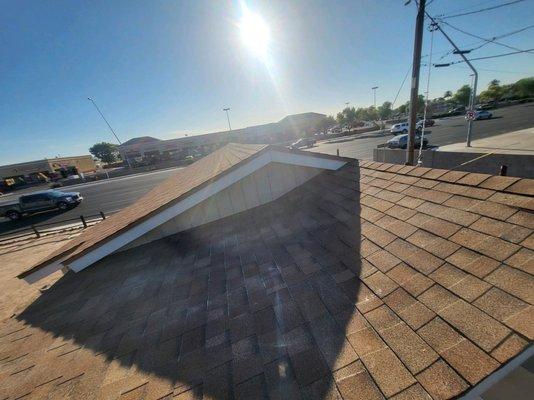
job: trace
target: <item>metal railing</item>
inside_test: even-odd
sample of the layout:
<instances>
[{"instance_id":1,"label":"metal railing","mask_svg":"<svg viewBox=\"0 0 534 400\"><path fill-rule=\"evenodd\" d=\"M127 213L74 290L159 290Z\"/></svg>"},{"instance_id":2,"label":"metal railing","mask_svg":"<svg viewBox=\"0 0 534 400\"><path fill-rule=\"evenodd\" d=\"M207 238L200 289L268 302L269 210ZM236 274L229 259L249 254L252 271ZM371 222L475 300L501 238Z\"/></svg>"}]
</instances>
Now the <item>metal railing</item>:
<instances>
[{"instance_id":1,"label":"metal railing","mask_svg":"<svg viewBox=\"0 0 534 400\"><path fill-rule=\"evenodd\" d=\"M92 223L106 219L107 215L101 210L98 214L86 215L81 215L78 217L66 219L59 221L35 224L30 225L30 227L26 227L14 230L1 234L0 235L0 243L2 242L14 240L33 235L37 238L40 238L42 234L55 232L67 229L65 225L71 223L67 228L75 228L80 226L85 229ZM79 225L75 223L79 223ZM45 228L50 227L52 228Z\"/></svg>"}]
</instances>

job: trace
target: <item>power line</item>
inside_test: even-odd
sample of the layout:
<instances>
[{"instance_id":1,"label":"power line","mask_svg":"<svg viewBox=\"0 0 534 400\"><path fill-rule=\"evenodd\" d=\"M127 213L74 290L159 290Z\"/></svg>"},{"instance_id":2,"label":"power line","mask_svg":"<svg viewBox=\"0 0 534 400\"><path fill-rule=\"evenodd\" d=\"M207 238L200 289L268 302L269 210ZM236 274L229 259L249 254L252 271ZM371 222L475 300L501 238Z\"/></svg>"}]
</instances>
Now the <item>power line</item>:
<instances>
[{"instance_id":1,"label":"power line","mask_svg":"<svg viewBox=\"0 0 534 400\"><path fill-rule=\"evenodd\" d=\"M479 66L478 70L482 71L491 72L503 73L516 74L528 74L531 72L517 71L512 71L495 69L480 68ZM454 65L450 65L457 68L468 69L470 68L463 66L455 64Z\"/></svg>"},{"instance_id":2,"label":"power line","mask_svg":"<svg viewBox=\"0 0 534 400\"><path fill-rule=\"evenodd\" d=\"M525 27L514 31L499 35L499 36L494 37L494 39L499 39L513 35L524 31L530 29L534 28L534 25L530 25Z\"/></svg>"},{"instance_id":3,"label":"power line","mask_svg":"<svg viewBox=\"0 0 534 400\"><path fill-rule=\"evenodd\" d=\"M509 2L493 6L484 8L478 10L450 15L441 15L440 18L442 19L446 19L460 17L462 16L475 14L500 8L503 7L519 3L524 1L526 0L515 0L513 1L509 1Z\"/></svg>"},{"instance_id":4,"label":"power line","mask_svg":"<svg viewBox=\"0 0 534 400\"><path fill-rule=\"evenodd\" d=\"M464 30L454 26L451 24L445 21L440 21L444 24L445 24L451 28L468 36L476 38L482 40L486 42L486 44L491 43L514 50L518 51L522 51L521 49L498 42L495 39L499 38L497 37L496 37L488 39L468 32ZM518 33L534 26L534 25L531 25L531 26L524 28L521 30L516 31L513 33ZM510 37L511 34L506 35ZM481 49L482 46L477 47ZM476 49L472 49L470 50L474 50Z\"/></svg>"},{"instance_id":5,"label":"power line","mask_svg":"<svg viewBox=\"0 0 534 400\"><path fill-rule=\"evenodd\" d=\"M530 25L521 29L506 33L492 38L491 41L483 41L483 43L476 47L469 49L472 51L477 50L491 43L493 43L497 44L498 43L494 41L497 39L501 39L502 38L511 36L529 29L534 28L534 25ZM468 46L463 46L466 47Z\"/></svg>"},{"instance_id":6,"label":"power line","mask_svg":"<svg viewBox=\"0 0 534 400\"><path fill-rule=\"evenodd\" d=\"M534 47L530 49L524 50L506 53L490 56L489 56L474 58L469 59L468 61L472 61L488 59L497 58L512 55L530 52L534 51ZM450 65L466 62L467 61L454 61L456 62L447 63Z\"/></svg>"},{"instance_id":7,"label":"power line","mask_svg":"<svg viewBox=\"0 0 534 400\"><path fill-rule=\"evenodd\" d=\"M391 107L393 108L402 89L409 74L412 68L412 65L410 65L406 73L398 90L394 100Z\"/></svg>"},{"instance_id":8,"label":"power line","mask_svg":"<svg viewBox=\"0 0 534 400\"><path fill-rule=\"evenodd\" d=\"M487 5L489 1L497 1L495 0L487 0L476 3L475 3L467 7L462 8L451 11L452 12L456 13L460 13L466 11L468 11L472 9L483 5ZM446 15L444 14L440 14L442 15L438 15L438 17L441 16Z\"/></svg>"}]
</instances>

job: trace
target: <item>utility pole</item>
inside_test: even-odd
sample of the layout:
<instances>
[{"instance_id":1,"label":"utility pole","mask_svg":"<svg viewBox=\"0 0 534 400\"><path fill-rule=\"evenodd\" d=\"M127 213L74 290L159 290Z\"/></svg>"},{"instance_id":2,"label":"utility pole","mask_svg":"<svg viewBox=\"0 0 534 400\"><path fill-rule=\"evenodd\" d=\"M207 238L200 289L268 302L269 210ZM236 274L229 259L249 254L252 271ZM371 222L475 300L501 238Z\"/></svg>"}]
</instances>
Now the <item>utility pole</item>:
<instances>
[{"instance_id":1,"label":"utility pole","mask_svg":"<svg viewBox=\"0 0 534 400\"><path fill-rule=\"evenodd\" d=\"M470 95L469 104L469 111L474 111L475 105L477 88L478 78L478 73L474 67L465 55L470 50L464 51L460 50L452 40L442 29L438 23L427 12L426 14L432 22L454 48L455 49L454 54L459 54L473 72L474 77L473 82L473 87ZM472 127L472 120L470 117L468 120L468 125L466 143L466 147L471 147ZM450 64L442 64L434 65L442 67L451 65Z\"/></svg>"},{"instance_id":2,"label":"utility pole","mask_svg":"<svg viewBox=\"0 0 534 400\"><path fill-rule=\"evenodd\" d=\"M419 79L422 43L424 26L425 6L427 0L419 0L418 11L416 21L412 70L412 80L410 100L409 133L408 138L406 160L406 165L413 165L414 161L414 149L418 100Z\"/></svg>"},{"instance_id":3,"label":"utility pole","mask_svg":"<svg viewBox=\"0 0 534 400\"><path fill-rule=\"evenodd\" d=\"M223 111L227 112L226 113L229 129L230 132L232 130L229 117L229 112L230 108L223 108Z\"/></svg>"},{"instance_id":4,"label":"utility pole","mask_svg":"<svg viewBox=\"0 0 534 400\"><path fill-rule=\"evenodd\" d=\"M376 89L378 89L378 86L373 86L375 87L372 87L373 93L374 103L374 107L376 110Z\"/></svg>"}]
</instances>

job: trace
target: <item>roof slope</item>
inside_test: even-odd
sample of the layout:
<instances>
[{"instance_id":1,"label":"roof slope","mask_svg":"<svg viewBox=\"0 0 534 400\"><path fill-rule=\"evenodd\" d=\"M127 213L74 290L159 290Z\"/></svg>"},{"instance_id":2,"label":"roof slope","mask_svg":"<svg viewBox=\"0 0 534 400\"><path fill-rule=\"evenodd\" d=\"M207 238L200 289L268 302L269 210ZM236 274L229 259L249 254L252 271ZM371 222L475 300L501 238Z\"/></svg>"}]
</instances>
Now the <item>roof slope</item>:
<instances>
[{"instance_id":1,"label":"roof slope","mask_svg":"<svg viewBox=\"0 0 534 400\"><path fill-rule=\"evenodd\" d=\"M269 149L294 154L302 153L309 157L342 160L342 158L328 155L290 150L276 146L260 144L239 144L231 143L205 157L185 168L181 169L129 206L114 214L98 224L89 228L81 235L70 241L35 265L18 275L19 278L23 278L45 267L52 262L64 259L64 263L69 263L131 228L138 225L152 216L225 175L244 162L262 154Z\"/></svg>"},{"instance_id":2,"label":"roof slope","mask_svg":"<svg viewBox=\"0 0 534 400\"><path fill-rule=\"evenodd\" d=\"M521 179L367 162L354 162L337 171L326 171L272 203L99 261L99 267L65 275L20 315L5 322L0 329L1 391L11 399L32 392L36 397L129 398L254 398L352 399L356 393L365 399L398 398L452 398L464 393L529 347L534 336L534 243L534 181Z\"/></svg>"},{"instance_id":3,"label":"roof slope","mask_svg":"<svg viewBox=\"0 0 534 400\"><path fill-rule=\"evenodd\" d=\"M42 261L20 274L19 277L23 277L39 269L45 264L62 257L68 254L70 258L78 256L97 244L138 223L159 209L177 200L182 196L207 184L214 178L226 172L241 162L257 154L268 146L264 145L253 145L229 144L185 168L181 169L147 193L134 203L118 212L100 223L87 229L84 233L46 257Z\"/></svg>"}]
</instances>

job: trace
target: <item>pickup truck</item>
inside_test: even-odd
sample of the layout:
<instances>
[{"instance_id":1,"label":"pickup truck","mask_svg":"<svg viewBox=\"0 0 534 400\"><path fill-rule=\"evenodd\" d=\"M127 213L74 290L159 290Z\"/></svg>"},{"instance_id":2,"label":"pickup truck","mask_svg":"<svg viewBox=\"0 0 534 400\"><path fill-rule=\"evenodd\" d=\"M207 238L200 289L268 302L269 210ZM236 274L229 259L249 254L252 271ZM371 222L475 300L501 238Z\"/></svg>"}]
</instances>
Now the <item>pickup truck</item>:
<instances>
[{"instance_id":1,"label":"pickup truck","mask_svg":"<svg viewBox=\"0 0 534 400\"><path fill-rule=\"evenodd\" d=\"M0 217L5 217L13 221L20 219L22 216L44 211L56 210L58 209L64 211L81 203L83 197L77 192L63 192L56 190L48 190L46 191L36 192L19 197L18 201L10 203L4 203L0 204Z\"/></svg>"}]
</instances>

